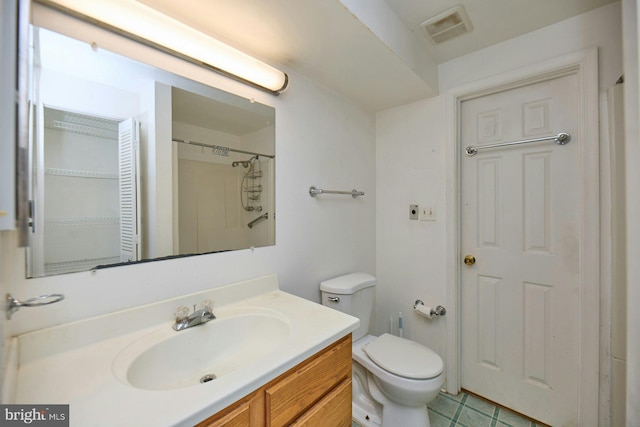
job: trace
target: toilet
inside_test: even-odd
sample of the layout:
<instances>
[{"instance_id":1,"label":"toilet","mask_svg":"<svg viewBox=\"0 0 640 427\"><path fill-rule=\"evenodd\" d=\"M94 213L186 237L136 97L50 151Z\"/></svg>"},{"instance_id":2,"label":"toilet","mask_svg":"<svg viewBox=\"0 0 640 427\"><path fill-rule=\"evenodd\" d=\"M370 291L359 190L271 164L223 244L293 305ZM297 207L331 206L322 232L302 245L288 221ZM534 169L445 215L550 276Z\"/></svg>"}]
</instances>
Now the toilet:
<instances>
[{"instance_id":1,"label":"toilet","mask_svg":"<svg viewBox=\"0 0 640 427\"><path fill-rule=\"evenodd\" d=\"M385 333L378 337L368 334L373 310L376 278L366 273L352 273L321 282L322 304L359 318L360 324L357 330L353 332L352 357L353 361L352 384L352 417L361 426L402 427L430 427L427 404L437 396L444 382L443 362L439 355L427 347L413 341Z\"/></svg>"}]
</instances>

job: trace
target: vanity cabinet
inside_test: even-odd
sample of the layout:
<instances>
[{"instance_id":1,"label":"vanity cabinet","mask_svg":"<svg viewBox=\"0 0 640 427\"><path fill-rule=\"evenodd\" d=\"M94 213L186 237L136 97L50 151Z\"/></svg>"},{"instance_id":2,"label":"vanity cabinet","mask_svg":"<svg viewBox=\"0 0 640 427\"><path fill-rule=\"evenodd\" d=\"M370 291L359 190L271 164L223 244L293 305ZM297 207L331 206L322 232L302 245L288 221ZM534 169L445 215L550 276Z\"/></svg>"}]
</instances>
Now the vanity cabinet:
<instances>
[{"instance_id":1,"label":"vanity cabinet","mask_svg":"<svg viewBox=\"0 0 640 427\"><path fill-rule=\"evenodd\" d=\"M332 427L351 426L351 398L352 394L351 373L352 360L351 335L348 335L314 355L252 393L200 423L197 427L224 427L247 426L256 427L307 426L311 427L322 426Z\"/></svg>"}]
</instances>

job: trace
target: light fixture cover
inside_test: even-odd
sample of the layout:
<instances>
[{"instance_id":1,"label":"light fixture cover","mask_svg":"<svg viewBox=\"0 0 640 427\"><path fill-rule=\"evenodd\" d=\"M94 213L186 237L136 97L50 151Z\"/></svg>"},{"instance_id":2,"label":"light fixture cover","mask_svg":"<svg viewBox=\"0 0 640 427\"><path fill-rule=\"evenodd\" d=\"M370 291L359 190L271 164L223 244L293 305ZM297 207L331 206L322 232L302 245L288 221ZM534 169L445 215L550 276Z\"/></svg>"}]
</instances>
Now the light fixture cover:
<instances>
[{"instance_id":1,"label":"light fixture cover","mask_svg":"<svg viewBox=\"0 0 640 427\"><path fill-rule=\"evenodd\" d=\"M165 48L176 53L181 57L187 57L225 74L276 94L283 91L287 87L288 77L285 73L255 58L225 44L185 24L135 0L35 0L39 3L76 16L89 18L89 21L97 21L118 30L122 33L133 35L135 39L142 39Z\"/></svg>"}]
</instances>

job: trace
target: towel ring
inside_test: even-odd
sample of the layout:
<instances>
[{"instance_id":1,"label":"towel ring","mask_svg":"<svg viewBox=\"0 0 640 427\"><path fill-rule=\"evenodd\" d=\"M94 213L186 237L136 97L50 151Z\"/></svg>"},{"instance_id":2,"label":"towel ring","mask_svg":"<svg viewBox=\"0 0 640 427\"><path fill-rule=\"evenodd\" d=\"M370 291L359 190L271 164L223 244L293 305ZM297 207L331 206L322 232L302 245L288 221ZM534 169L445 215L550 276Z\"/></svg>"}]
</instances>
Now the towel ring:
<instances>
[{"instance_id":1,"label":"towel ring","mask_svg":"<svg viewBox=\"0 0 640 427\"><path fill-rule=\"evenodd\" d=\"M64 300L64 294L51 294L41 295L36 297L30 298L24 301L21 301L15 298L11 294L7 294L6 299L6 317L9 321L13 313L17 311L22 307L37 307L51 304Z\"/></svg>"}]
</instances>

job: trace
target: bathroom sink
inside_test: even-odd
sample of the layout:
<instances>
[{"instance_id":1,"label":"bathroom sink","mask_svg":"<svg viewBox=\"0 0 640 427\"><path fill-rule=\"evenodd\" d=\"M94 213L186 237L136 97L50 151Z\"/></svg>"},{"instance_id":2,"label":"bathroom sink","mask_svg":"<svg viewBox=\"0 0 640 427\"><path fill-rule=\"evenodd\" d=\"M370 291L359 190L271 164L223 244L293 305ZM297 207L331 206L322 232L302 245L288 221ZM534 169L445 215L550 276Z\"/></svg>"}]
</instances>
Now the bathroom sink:
<instances>
[{"instance_id":1,"label":"bathroom sink","mask_svg":"<svg viewBox=\"0 0 640 427\"><path fill-rule=\"evenodd\" d=\"M217 314L218 318L207 323L177 332L168 325L151 332L124 348L114 361L113 372L120 381L137 388L149 390L168 390L196 386L201 386L256 362L270 354L286 340L290 333L290 327L288 321L277 313L256 308L257 309L233 313Z\"/></svg>"}]
</instances>

